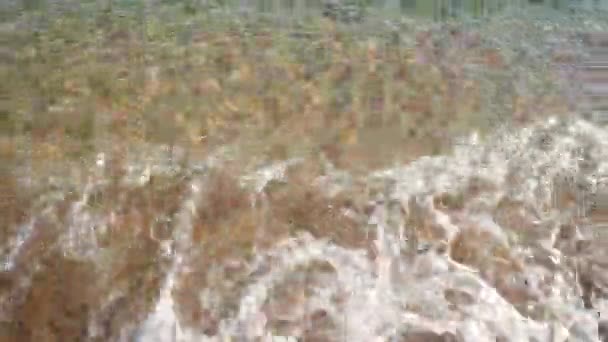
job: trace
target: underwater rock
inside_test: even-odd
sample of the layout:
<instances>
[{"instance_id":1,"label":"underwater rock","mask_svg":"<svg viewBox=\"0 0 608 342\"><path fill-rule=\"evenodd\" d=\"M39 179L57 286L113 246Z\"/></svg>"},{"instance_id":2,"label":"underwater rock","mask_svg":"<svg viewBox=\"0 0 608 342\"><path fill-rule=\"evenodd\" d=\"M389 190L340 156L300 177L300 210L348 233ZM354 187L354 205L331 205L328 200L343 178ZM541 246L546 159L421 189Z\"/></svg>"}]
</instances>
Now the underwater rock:
<instances>
[{"instance_id":1,"label":"underwater rock","mask_svg":"<svg viewBox=\"0 0 608 342\"><path fill-rule=\"evenodd\" d=\"M450 332L444 332L440 334L429 330L419 329L414 329L409 331L401 333L397 336L390 339L391 342L462 342L462 339L456 335Z\"/></svg>"}]
</instances>

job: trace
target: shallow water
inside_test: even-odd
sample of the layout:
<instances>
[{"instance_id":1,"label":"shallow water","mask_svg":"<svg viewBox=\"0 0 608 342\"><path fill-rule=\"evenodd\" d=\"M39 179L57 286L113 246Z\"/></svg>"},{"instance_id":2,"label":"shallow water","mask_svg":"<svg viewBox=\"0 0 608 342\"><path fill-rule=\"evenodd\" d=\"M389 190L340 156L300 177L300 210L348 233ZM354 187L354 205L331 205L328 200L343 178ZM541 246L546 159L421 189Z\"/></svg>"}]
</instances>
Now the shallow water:
<instances>
[{"instance_id":1,"label":"shallow water","mask_svg":"<svg viewBox=\"0 0 608 342\"><path fill-rule=\"evenodd\" d=\"M129 145L123 174L113 173L111 153L103 152L76 165L60 165L45 185L35 184L25 165L11 169L11 193L25 197L10 213L10 226L3 230L0 251L0 333L12 341L170 341L277 340L286 336L308 341L606 341L607 311L608 223L608 132L605 127L573 115L540 118L513 128L497 127L485 137L474 133L455 142L450 154L418 157L406 164L361 175L342 170L328 160L296 158L251 169L233 165L238 148L233 145L185 159L186 150L153 144ZM517 44L526 61L539 60L552 48L523 39L529 27L551 31L558 25L550 22L514 28L512 37L495 36L496 44ZM520 77L517 92L542 91L542 84L516 63L515 49L504 52L514 77ZM556 73L574 113L580 98L572 65L563 63ZM488 77L485 100L492 102L499 91ZM496 33L511 25L508 18L489 27ZM555 46L572 44L555 38ZM584 29L596 27L585 21ZM39 193L26 193L32 187Z\"/></svg>"},{"instance_id":2,"label":"shallow water","mask_svg":"<svg viewBox=\"0 0 608 342\"><path fill-rule=\"evenodd\" d=\"M583 120L550 118L515 131L497 132L482 143L474 134L450 155L421 158L405 166L374 172L364 179L348 181L382 188L368 199L376 204L364 215L374 254L301 231L257 252L249 259L221 260L205 270L208 286L192 289L189 300L218 315L184 323L183 301L174 298L186 275L197 265L193 233L209 177L205 165L192 166L185 177L179 195L173 198L176 207L155 253L145 252L146 257L155 257L158 295L128 321L120 322L112 333L103 324L104 310L130 291L118 285L88 313L88 339L110 337L116 340L159 341L219 340L222 335L242 340L287 335L314 340L340 341L405 340L416 331L446 333L461 341L509 340L565 341L567 337L579 341L597 341L598 322L605 310L605 248L608 238L590 212L607 209L600 205L592 208L594 194L601 192L602 178L608 169L608 135L605 129ZM57 199L16 229L15 236L2 252L4 273L18 272L19 283L3 295L18 296L37 275L36 265L45 253L32 251L37 238L51 245L69 260L87 260L96 272L108 272L106 262L117 256L99 240L127 208L124 199L115 201L104 214L88 204L96 186L103 187L103 177L96 185L92 180L67 204ZM243 186L257 179L257 190L263 189L266 181L285 175L285 167L298 168L298 161L273 166L243 178ZM64 222L66 229L53 231L52 224L45 227L53 237L40 237L38 222ZM145 187L138 179L125 177L125 187ZM337 170L329 170L324 183L340 178ZM239 281L228 279L229 272L242 274ZM144 228L131 225L122 227L136 231ZM584 308L585 296L593 308ZM348 213L334 208L336 216ZM213 319L215 327L204 328ZM159 167L150 173L163 173ZM594 285L587 287L582 278Z\"/></svg>"}]
</instances>

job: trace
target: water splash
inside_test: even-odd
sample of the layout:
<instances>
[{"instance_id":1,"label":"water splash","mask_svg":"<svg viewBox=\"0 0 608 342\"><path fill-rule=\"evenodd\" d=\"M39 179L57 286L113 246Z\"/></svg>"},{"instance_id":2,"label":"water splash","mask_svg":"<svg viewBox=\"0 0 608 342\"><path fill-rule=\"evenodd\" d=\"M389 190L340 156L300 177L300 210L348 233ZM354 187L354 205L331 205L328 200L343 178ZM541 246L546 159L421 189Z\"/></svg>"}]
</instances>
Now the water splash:
<instances>
[{"instance_id":1,"label":"water splash","mask_svg":"<svg viewBox=\"0 0 608 342\"><path fill-rule=\"evenodd\" d=\"M407 165L374 172L360 180L329 167L325 174L311 184L327 191L328 196L338 195L359 183L380 184L383 190L363 222L374 232L373 252L340 245L334 241L301 232L266 249L259 249L245 264L248 274L238 291L224 293L212 287L199 288L200 298L235 296L236 307L220 318L216 334L205 334L181 322L178 302L174 297L181 274L191 266L193 228L207 184L209 164L195 166L182 177L188 181L177 211L168 222L172 236L161 244L168 262L162 270L158 296L142 321L125 323L121 339L144 341L215 341L230 337L239 340L271 340L286 332L293 336L355 341L398 340L416 331L439 335L448 334L463 341L508 340L564 341L568 337L583 341L597 341L597 310L602 314L608 304L601 294L605 254L597 252L577 253L577 246L584 243L597 250L605 250L606 241L588 238L594 223L584 215L588 210L587 195L595 191L608 167L608 135L604 129L577 118L561 120L551 118L515 131L499 130L483 141L475 134L463 140L450 155L423 157ZM116 219L117 210L125 204L119 201L105 213L87 206L95 192L109 184L90 181L68 208L63 231L57 240L64 254L71 258L92 260L99 265L103 256L97 237ZM3 252L6 272L12 269L25 243L32 238L38 220L54 212L49 208L17 229L18 233ZM261 191L273 180L284 180L287 168L297 168L300 160L278 164L245 176L241 180L243 186L253 185L254 191ZM134 168L123 185L127 187L143 187ZM171 168L148 167L150 175L175 172ZM93 317L89 328L94 336L98 318ZM588 296L594 310L583 307L584 296ZM581 279L586 277L594 285L587 291ZM570 223L577 234L571 236L564 231ZM106 301L111 304L119 294L110 294ZM277 294L287 286L290 296Z\"/></svg>"},{"instance_id":2,"label":"water splash","mask_svg":"<svg viewBox=\"0 0 608 342\"><path fill-rule=\"evenodd\" d=\"M370 222L376 226L377 254L374 260L367 258L362 251L349 250L305 235L292 239L257 257L251 269L268 269L262 276L253 277L236 316L223 322L222 334L233 336L247 330L249 338L270 335L268 324L273 318L260 314L275 285L286 278L295 276L298 265L309 264L314 260L329 262L335 272L333 284L318 285L325 290L308 297L307 304L316 303L337 324L333 336L337 341L347 335L349 340L366 341L389 338L407 326L426 329L438 333L449 332L459 335L466 341L492 340L499 338L514 340L565 340L569 333L583 340L597 340L597 333L593 324L595 313L580 308L580 297L571 293L572 283L567 283L564 277L547 275L542 267L529 263L521 272L529 289L519 289L524 283L518 283L517 274L500 292L475 269L459 264L446 255L431 251L411 259L400 255L405 246L403 228L388 224L386 211L376 210ZM512 228L499 226L494 217L499 204L507 199L521 204L521 209L533 212L531 226L550 227L539 233L550 240L557 222L579 217L579 212L573 209L563 216L555 206L555 181L564 175L583 180L594 178L594 172L605 168L608 147L607 132L583 120L574 119L563 121L552 118L516 132L498 132L483 144L472 137L469 145L457 147L451 156L424 157L406 166L374 173L369 179L380 178L394 185L386 199L406 203L413 197L422 198L428 210L428 219L448 232L444 238L449 241L467 225L472 225L491 235L498 245L512 244ZM537 301L558 318L552 320L541 320L525 316L512 302L508 291L520 291L538 296ZM448 211L433 207L432 198L445 193L458 193L468 195L462 210ZM465 304L450 304L448 292L470 300ZM346 301L340 305L328 300L340 294L347 297ZM478 193L467 194L476 183L486 187ZM547 293L540 289L542 281L552 282ZM581 158L581 149L587 155Z\"/></svg>"}]
</instances>

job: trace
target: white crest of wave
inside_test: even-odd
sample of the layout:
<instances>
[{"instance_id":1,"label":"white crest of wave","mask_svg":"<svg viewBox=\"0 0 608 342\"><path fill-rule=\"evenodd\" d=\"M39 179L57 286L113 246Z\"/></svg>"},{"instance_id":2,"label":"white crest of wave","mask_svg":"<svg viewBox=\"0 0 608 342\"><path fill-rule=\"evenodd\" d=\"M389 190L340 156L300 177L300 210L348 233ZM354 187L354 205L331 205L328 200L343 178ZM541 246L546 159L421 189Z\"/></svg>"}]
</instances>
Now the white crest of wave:
<instances>
[{"instance_id":1,"label":"white crest of wave","mask_svg":"<svg viewBox=\"0 0 608 342\"><path fill-rule=\"evenodd\" d=\"M315 291L307 298L306 306L293 311L293 315L301 317L312 310L323 310L336 325L336 340L370 341L391 339L406 327L422 328L439 333L446 331L463 336L465 341L489 341L500 337L515 341L525 341L535 338L540 341L564 341L574 324L584 338L598 339L591 314L572 305L575 299L566 299L560 291L545 300L555 308L558 318L551 322L538 322L523 316L474 270L456 263L447 256L430 252L413 260L400 255L407 247L403 226L396 226L382 206L378 207L370 221L377 231L377 257L373 261L361 250L348 249L304 233L278 244L269 250L258 252L249 266L252 271L248 285L239 300L239 307L233 316L221 322L218 337L206 337L180 326L171 294L180 268L184 267L181 254L187 249L200 191L205 186L204 177L195 180L176 220L172 250L174 257L155 309L139 328L139 341L189 341L220 340L220 336L238 336L244 340L258 338L273 339L262 307L278 284L293 275L295 269L319 261L330 264L334 271L330 278L314 283ZM464 143L456 146L453 155L423 157L405 166L375 172L369 175L369 181L378 180L391 184L386 200L407 203L412 197L427 206L437 224L452 236L461 228L450 217L429 204L433 195L445 193L462 193L474 181L482 180L493 189L468 202L460 215L468 221L484 227L499 240L507 240L504 230L492 220L490 213L505 196L522 202L532 210L540 223L550 221L563 214L552 209L554 181L559 175L589 180L608 170L608 132L580 119L559 120L552 118L517 131L499 131L482 142L474 134ZM72 208L75 221L66 234L69 241L91 241L85 237L72 237L87 227L86 222L94 221L83 207L84 199ZM450 289L470 295L475 300L456 312L449 309L443 292ZM281 164L276 171L268 169L244 178L244 182L253 182L258 189L274 177L282 178L286 164ZM74 251L90 250L88 245L69 248Z\"/></svg>"}]
</instances>

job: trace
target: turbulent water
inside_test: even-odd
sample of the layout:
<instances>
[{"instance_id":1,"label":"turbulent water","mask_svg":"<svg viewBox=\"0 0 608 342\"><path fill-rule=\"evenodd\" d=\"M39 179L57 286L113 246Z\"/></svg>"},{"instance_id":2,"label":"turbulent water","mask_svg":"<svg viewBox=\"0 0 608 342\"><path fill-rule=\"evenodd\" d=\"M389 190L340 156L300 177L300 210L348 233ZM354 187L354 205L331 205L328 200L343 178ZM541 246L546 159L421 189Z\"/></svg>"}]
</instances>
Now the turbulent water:
<instances>
[{"instance_id":1,"label":"turbulent water","mask_svg":"<svg viewBox=\"0 0 608 342\"><path fill-rule=\"evenodd\" d=\"M146 341L186 341L219 340L228 336L238 340L271 339L279 335L306 336L306 340L353 341L596 341L606 305L605 299L608 232L602 232L601 176L608 174L608 134L604 129L584 120L551 118L516 131L499 131L482 142L474 135L457 145L452 155L424 157L401 167L374 172L364 179L353 179L347 174L333 169L311 186L320 186L334 195L358 184L381 189L368 197L373 209L364 212L335 208L337 215L360 215L373 243L373 253L301 232L258 251L246 261L224 261L195 274L209 278L184 301L176 301L176 285L198 265L191 237L212 168L222 163L218 160L189 165L179 196L172 197L176 207L167 223L169 235L159 238L159 280L154 301L109 332L103 320L129 289L118 286L87 313L86 338ZM105 260L111 258L99 237L127 206L124 199L116 201L112 210L103 214L88 205L97 188L108 186L102 174L66 201L68 195L59 193L32 217L16 229L10 244L2 252L5 274L19 268L21 276L11 290L3 294L18 299L36 277L38 266L26 267L42 254L30 251L41 233L36 231L39 222L59 220L64 227L50 240L67 258L90 261L97 273L108 272ZM298 166L298 161L275 165L243 178L243 186L255 180L257 190L263 189L267 181L285 176L285 169ZM148 182L140 176L173 172L155 160L148 162L147 171L131 170L139 176L124 176L125 187L142 187ZM196 302L207 312L223 312L214 318L204 317L186 324L180 313L186 302ZM244 274L240 282L220 278L230 272ZM18 309L7 307L2 310L6 318ZM146 296L136 291L128 296ZM219 277L214 286L211 274ZM235 305L222 309L229 301Z\"/></svg>"},{"instance_id":2,"label":"turbulent water","mask_svg":"<svg viewBox=\"0 0 608 342\"><path fill-rule=\"evenodd\" d=\"M325 164L323 174L307 184L293 183L291 171L306 167L308 160L287 160L232 179L223 179L232 152L229 146L203 160L194 158L177 166L164 149L155 146L144 151L129 151L124 175L111 174L112 158L102 153L87 164L86 179L61 176L31 201L24 201L20 219L11 221L0 246L0 340L19 341L272 341L289 340L320 341L608 341L608 230L608 130L575 115L567 118L544 118L520 128L499 128L483 139L475 134L456 142L450 155L423 157L400 167L375 171L362 178ZM509 26L514 32L503 45L514 44L543 61L546 45L522 39L533 32L556 30L542 22L532 29L504 20L491 27L497 33ZM559 70L572 105L580 97L573 87L572 65ZM15 169L15 194L34 186L25 169ZM302 225L286 234L277 226L291 226L299 214ZM307 190L342 201L319 200ZM516 66L515 54L506 57ZM533 75L522 69L517 75Z\"/></svg>"}]
</instances>

